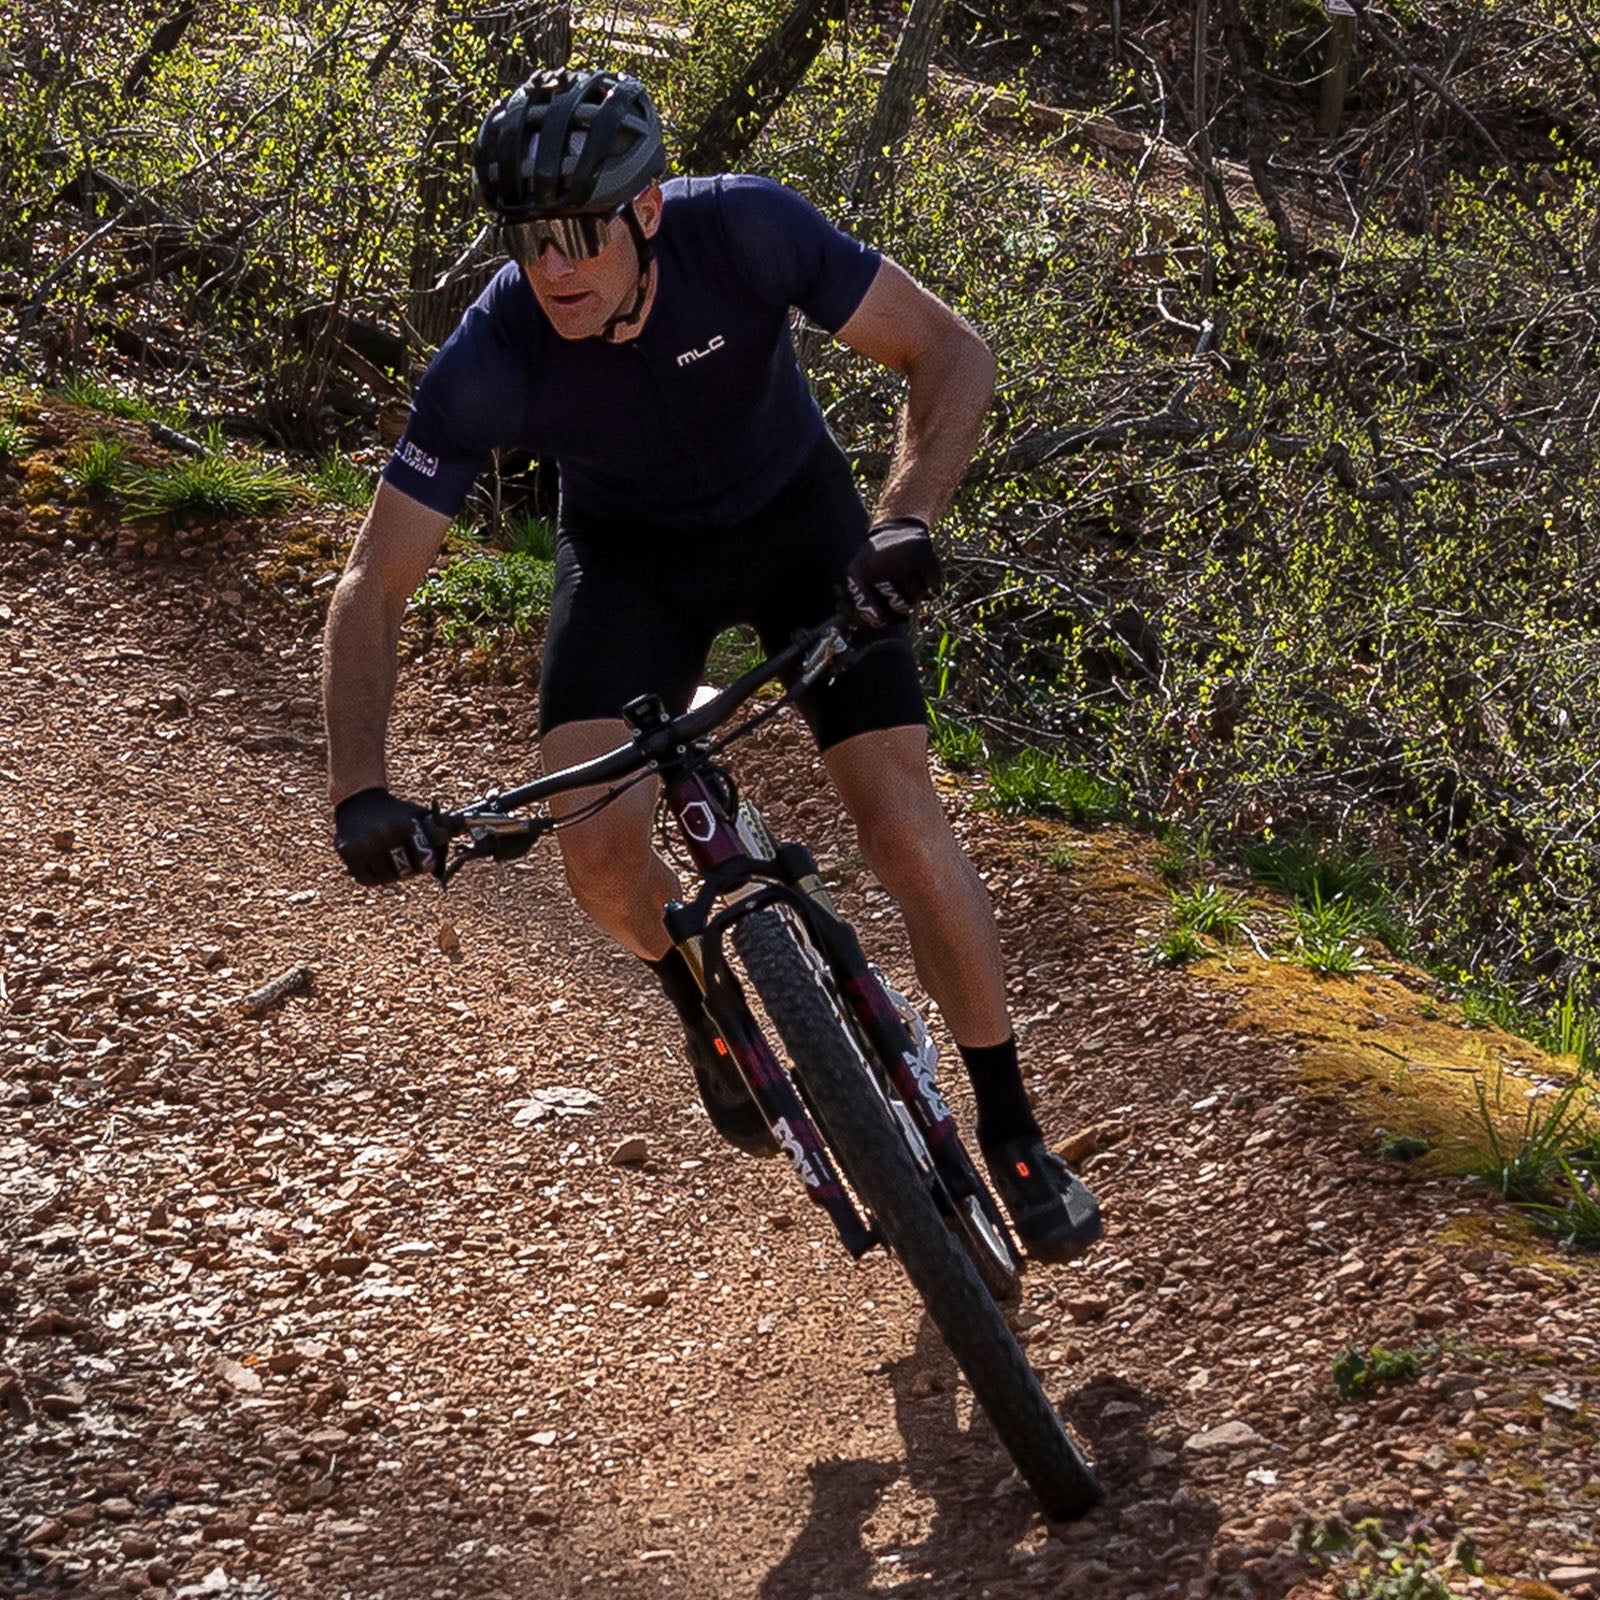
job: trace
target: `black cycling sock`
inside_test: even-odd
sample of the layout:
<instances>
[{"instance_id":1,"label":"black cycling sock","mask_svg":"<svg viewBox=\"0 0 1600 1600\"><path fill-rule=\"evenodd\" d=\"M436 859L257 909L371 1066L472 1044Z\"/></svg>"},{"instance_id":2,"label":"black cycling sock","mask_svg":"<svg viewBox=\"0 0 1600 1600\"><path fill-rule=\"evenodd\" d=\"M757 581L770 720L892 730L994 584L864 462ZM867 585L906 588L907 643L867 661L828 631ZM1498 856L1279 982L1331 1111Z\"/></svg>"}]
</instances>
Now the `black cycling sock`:
<instances>
[{"instance_id":1,"label":"black cycling sock","mask_svg":"<svg viewBox=\"0 0 1600 1600\"><path fill-rule=\"evenodd\" d=\"M687 1027L692 1027L703 1020L703 994L681 951L674 947L661 960L645 962L656 974L664 992Z\"/></svg>"},{"instance_id":2,"label":"black cycling sock","mask_svg":"<svg viewBox=\"0 0 1600 1600\"><path fill-rule=\"evenodd\" d=\"M1013 1035L1000 1044L986 1047L957 1046L971 1080L978 1111L977 1136L980 1148L1026 1137L1036 1138L1042 1135L1027 1098L1020 1071L1016 1041Z\"/></svg>"}]
</instances>

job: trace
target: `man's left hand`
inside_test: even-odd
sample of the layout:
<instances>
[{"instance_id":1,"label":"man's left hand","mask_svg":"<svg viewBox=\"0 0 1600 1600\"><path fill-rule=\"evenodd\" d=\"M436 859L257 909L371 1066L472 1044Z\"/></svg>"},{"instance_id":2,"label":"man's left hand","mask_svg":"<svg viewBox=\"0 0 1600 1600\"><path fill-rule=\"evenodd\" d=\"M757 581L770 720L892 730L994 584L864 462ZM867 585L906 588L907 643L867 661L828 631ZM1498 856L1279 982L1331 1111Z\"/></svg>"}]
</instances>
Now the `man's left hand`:
<instances>
[{"instance_id":1,"label":"man's left hand","mask_svg":"<svg viewBox=\"0 0 1600 1600\"><path fill-rule=\"evenodd\" d=\"M916 517L897 517L873 523L866 542L849 563L844 582L851 603L860 619L871 626L884 626L897 619L908 617L917 603L943 586L943 573L926 523Z\"/></svg>"}]
</instances>

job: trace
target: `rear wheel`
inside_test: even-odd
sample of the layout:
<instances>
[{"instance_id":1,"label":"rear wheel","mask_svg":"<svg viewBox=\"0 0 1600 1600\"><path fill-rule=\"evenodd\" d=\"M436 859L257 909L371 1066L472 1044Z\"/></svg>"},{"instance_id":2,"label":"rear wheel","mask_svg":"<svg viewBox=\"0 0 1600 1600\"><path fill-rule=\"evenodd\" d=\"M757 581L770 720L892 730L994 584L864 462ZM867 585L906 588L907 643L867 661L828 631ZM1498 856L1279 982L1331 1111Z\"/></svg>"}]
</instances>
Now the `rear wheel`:
<instances>
[{"instance_id":1,"label":"rear wheel","mask_svg":"<svg viewBox=\"0 0 1600 1600\"><path fill-rule=\"evenodd\" d=\"M901 1263L1017 1467L1050 1517L1071 1518L1088 1512L1103 1496L1097 1479L1063 1427L997 1305L942 1216L929 1175L920 1168L883 1097L878 1093L855 1041L812 958L798 944L799 935L783 913L769 908L740 919L731 936L746 970L790 1056L810 1106L848 1181L875 1218L881 1233Z\"/></svg>"}]
</instances>

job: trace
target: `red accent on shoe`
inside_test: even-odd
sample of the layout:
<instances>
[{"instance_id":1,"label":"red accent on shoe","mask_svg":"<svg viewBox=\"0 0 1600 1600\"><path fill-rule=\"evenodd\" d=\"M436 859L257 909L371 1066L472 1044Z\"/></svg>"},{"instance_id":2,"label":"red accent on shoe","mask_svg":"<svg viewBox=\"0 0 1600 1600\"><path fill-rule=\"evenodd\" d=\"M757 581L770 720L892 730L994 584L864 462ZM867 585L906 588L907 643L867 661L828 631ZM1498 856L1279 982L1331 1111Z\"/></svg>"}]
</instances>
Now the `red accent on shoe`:
<instances>
[{"instance_id":1,"label":"red accent on shoe","mask_svg":"<svg viewBox=\"0 0 1600 1600\"><path fill-rule=\"evenodd\" d=\"M724 1040L719 1036L714 1037L714 1047L718 1054L724 1056L729 1055L728 1047Z\"/></svg>"},{"instance_id":2,"label":"red accent on shoe","mask_svg":"<svg viewBox=\"0 0 1600 1600\"><path fill-rule=\"evenodd\" d=\"M1015 1163L1016 1170L1020 1177L1026 1178L1030 1176L1030 1168L1026 1162L1020 1160Z\"/></svg>"}]
</instances>

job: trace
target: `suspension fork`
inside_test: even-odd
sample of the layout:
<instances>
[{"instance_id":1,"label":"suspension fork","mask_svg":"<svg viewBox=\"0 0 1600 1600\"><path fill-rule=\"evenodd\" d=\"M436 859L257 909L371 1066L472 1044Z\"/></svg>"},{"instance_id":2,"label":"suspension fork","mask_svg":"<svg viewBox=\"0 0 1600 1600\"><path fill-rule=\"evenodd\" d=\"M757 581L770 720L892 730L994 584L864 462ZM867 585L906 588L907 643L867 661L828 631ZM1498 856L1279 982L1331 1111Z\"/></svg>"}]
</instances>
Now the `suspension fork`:
<instances>
[{"instance_id":1,"label":"suspension fork","mask_svg":"<svg viewBox=\"0 0 1600 1600\"><path fill-rule=\"evenodd\" d=\"M703 773L693 770L668 776L666 799L707 882L693 903L669 902L665 914L666 928L703 991L706 1008L779 1145L790 1160L809 1198L828 1213L846 1250L857 1259L880 1240L868 1227L840 1180L832 1158L794 1086L753 1017L742 988L722 953L721 936L738 911L730 910L712 920L711 907L720 894L735 898L758 887L759 864L751 862L718 788Z\"/></svg>"},{"instance_id":2,"label":"suspension fork","mask_svg":"<svg viewBox=\"0 0 1600 1600\"><path fill-rule=\"evenodd\" d=\"M779 847L776 861L782 880L798 891L803 900L797 907L832 972L840 992L860 1030L884 1068L898 1096L909 1110L935 1158L959 1149L958 1130L947 1102L939 1091L932 1072L915 1047L908 1028L867 959L853 928L837 914L820 880L813 857L804 846L792 843Z\"/></svg>"}]
</instances>

